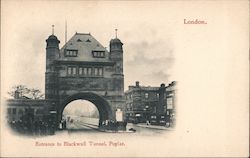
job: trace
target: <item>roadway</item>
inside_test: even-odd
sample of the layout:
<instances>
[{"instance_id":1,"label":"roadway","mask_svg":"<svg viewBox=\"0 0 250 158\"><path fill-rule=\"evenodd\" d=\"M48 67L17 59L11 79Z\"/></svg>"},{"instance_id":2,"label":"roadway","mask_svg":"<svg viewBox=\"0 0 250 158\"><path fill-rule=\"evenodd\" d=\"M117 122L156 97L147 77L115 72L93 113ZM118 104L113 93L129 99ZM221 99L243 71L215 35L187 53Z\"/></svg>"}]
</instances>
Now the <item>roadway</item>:
<instances>
[{"instance_id":1,"label":"roadway","mask_svg":"<svg viewBox=\"0 0 250 158\"><path fill-rule=\"evenodd\" d=\"M86 133L90 134L95 134L99 133L106 134L110 134L113 132L104 132L99 130L98 127L98 119L94 118L86 118L80 117L82 118L75 118L74 117L73 122L67 122L67 130L60 131L56 132L56 134L59 133L65 133L65 132L71 135L73 134L73 135L77 133L77 134L81 133L82 134ZM162 127L158 128L160 127L147 126L140 124L136 124L138 125L128 123L127 125L127 131L125 132L121 133L124 135L133 135L148 136L157 134L161 134L166 132L170 130L170 129ZM132 128L136 130L136 132L134 132L128 131L128 130Z\"/></svg>"}]
</instances>

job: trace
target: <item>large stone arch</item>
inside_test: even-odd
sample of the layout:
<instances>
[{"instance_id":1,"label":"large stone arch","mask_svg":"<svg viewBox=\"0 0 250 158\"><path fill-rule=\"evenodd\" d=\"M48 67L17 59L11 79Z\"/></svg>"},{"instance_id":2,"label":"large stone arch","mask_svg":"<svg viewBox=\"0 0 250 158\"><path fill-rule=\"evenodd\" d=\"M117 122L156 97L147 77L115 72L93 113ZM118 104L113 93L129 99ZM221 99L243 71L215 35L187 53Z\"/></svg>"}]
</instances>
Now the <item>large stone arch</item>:
<instances>
[{"instance_id":1,"label":"large stone arch","mask_svg":"<svg viewBox=\"0 0 250 158\"><path fill-rule=\"evenodd\" d=\"M87 93L78 93L67 97L63 100L58 109L58 121L62 119L62 115L63 111L67 105L71 102L76 100L81 99L89 101L95 105L99 112L99 126L101 122L105 120L110 120L113 118L113 114L112 109L110 105L106 99L96 94L89 92L85 92Z\"/></svg>"}]
</instances>

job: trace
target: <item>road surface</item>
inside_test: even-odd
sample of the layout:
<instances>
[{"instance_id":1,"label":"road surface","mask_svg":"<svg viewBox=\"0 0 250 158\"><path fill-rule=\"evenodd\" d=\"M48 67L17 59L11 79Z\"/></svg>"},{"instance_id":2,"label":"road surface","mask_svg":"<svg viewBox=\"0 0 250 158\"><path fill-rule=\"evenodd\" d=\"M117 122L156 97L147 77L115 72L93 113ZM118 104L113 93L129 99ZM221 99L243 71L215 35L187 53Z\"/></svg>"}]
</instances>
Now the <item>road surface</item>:
<instances>
[{"instance_id":1,"label":"road surface","mask_svg":"<svg viewBox=\"0 0 250 158\"><path fill-rule=\"evenodd\" d=\"M98 122L99 120L95 118L86 118L80 117L82 118L73 118L73 121L71 121L67 122L67 130L59 131L56 132L56 134L63 134L67 133L71 135L80 134L84 135L85 134L98 134L96 133L109 135L111 134L115 134L111 132L104 132L99 130L98 127ZM151 127L151 128L144 126L136 125L128 123L127 126L127 131L120 134L127 135L133 135L148 136L158 134L163 134L169 131L169 129L160 128L155 128ZM136 130L134 133L128 130L132 128Z\"/></svg>"}]
</instances>

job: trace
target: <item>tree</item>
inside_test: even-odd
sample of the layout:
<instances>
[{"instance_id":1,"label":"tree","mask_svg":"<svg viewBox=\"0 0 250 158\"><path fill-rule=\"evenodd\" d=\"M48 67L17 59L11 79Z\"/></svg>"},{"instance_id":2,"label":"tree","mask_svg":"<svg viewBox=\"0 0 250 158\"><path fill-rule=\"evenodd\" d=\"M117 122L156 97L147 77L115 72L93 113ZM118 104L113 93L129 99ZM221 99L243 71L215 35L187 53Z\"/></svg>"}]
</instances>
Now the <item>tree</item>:
<instances>
[{"instance_id":1,"label":"tree","mask_svg":"<svg viewBox=\"0 0 250 158\"><path fill-rule=\"evenodd\" d=\"M44 97L44 93L43 95L42 93L39 89L35 89L33 88L29 90L29 93L32 99L41 99Z\"/></svg>"},{"instance_id":2,"label":"tree","mask_svg":"<svg viewBox=\"0 0 250 158\"><path fill-rule=\"evenodd\" d=\"M17 86L13 86L12 88L8 93L9 95L15 98L22 97L26 95L27 95L29 90L28 89L25 85L15 85Z\"/></svg>"},{"instance_id":3,"label":"tree","mask_svg":"<svg viewBox=\"0 0 250 158\"><path fill-rule=\"evenodd\" d=\"M43 99L44 95L39 89L31 88L26 87L28 86L22 85L16 85L18 86L13 86L11 90L8 93L8 94L16 99L21 98L36 99Z\"/></svg>"}]
</instances>

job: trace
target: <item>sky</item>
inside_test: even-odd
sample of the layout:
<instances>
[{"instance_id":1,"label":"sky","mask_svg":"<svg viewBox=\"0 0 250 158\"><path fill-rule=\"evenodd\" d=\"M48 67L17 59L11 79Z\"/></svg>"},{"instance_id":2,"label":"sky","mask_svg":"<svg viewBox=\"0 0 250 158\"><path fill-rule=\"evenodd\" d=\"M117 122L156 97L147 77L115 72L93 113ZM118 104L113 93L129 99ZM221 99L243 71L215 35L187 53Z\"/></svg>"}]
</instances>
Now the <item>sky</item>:
<instances>
[{"instance_id":1,"label":"sky","mask_svg":"<svg viewBox=\"0 0 250 158\"><path fill-rule=\"evenodd\" d=\"M88 101L84 100L76 100L71 102L65 107L65 108L63 112L63 115L67 115L82 116L88 116L88 117L94 114L97 110L96 106L92 103Z\"/></svg>"},{"instance_id":2,"label":"sky","mask_svg":"<svg viewBox=\"0 0 250 158\"><path fill-rule=\"evenodd\" d=\"M100 1L75 1L71 2L63 1L4 1L5 6L2 10L3 18L2 28L3 32L2 41L2 61L4 88L4 92L9 90L11 86L21 84L40 89L44 92L45 74L45 52L46 45L45 41L52 32L52 25L55 25L55 34L61 42L59 47L61 48L65 43L65 23L67 20L67 39L70 39L76 32L81 33L90 33L107 48L109 45L109 41L115 37L115 29L118 29L118 37L124 44L124 61L125 91L129 85L134 85L136 81L140 81L141 84L147 86L158 86L162 83L168 84L175 79L173 70L175 59L174 32L176 31L173 25L176 21L173 15L166 16L163 20L162 15L166 13L166 6L156 2L156 12L150 12L152 2L139 3L137 2L121 2L117 3L113 1L102 2ZM168 10L175 9L168 4Z\"/></svg>"}]
</instances>

